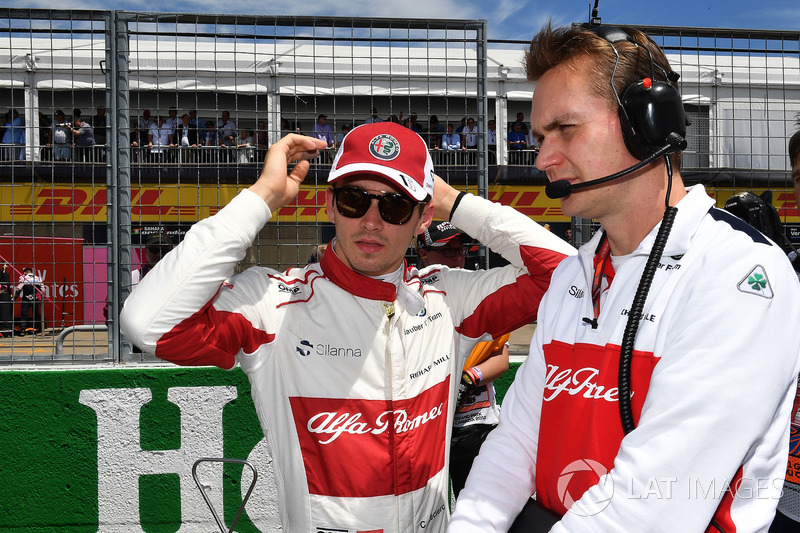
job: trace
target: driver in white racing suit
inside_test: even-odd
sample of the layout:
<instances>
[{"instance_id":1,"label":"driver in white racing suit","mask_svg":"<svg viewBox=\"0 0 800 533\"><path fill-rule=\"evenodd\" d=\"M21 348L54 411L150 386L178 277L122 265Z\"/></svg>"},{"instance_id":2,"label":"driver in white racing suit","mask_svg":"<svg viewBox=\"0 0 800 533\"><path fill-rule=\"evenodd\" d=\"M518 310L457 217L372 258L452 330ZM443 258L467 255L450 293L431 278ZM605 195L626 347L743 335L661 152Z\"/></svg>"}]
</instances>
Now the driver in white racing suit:
<instances>
[{"instance_id":1,"label":"driver in white racing suit","mask_svg":"<svg viewBox=\"0 0 800 533\"><path fill-rule=\"evenodd\" d=\"M574 249L516 210L456 190L435 175L425 142L413 131L389 122L356 127L345 137L328 178L327 214L336 227L336 237L320 262L282 272L257 266L231 278L233 271L266 222L283 205L294 200L309 165L305 159L325 147L324 141L290 134L270 148L259 180L215 215L196 224L174 250L165 256L131 293L121 314L122 330L133 343L165 359L183 365L241 366L251 382L254 405L273 457L282 524L286 533L331 532L443 532L448 522L448 451L458 383L465 360L478 340L488 340L532 321L555 266ZM427 228L434 216L452 221L508 260L508 266L475 272L438 266L431 270L406 269L404 255L413 237ZM300 160L287 177L287 164Z\"/></svg>"}]
</instances>

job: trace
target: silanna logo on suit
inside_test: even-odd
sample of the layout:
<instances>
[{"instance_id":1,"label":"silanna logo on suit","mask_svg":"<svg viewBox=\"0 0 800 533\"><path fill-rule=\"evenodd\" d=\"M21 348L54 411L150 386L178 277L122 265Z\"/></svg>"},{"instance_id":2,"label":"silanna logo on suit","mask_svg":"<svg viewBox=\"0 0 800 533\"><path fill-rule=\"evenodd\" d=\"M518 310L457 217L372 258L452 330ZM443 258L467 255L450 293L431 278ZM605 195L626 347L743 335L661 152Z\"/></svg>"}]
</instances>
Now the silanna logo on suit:
<instances>
[{"instance_id":1,"label":"silanna logo on suit","mask_svg":"<svg viewBox=\"0 0 800 533\"><path fill-rule=\"evenodd\" d=\"M340 347L329 344L320 343L315 345L308 340L302 340L295 350L303 357L309 356L313 353L320 356L339 357L351 357L358 358L362 357L362 352L360 348L346 347Z\"/></svg>"}]
</instances>

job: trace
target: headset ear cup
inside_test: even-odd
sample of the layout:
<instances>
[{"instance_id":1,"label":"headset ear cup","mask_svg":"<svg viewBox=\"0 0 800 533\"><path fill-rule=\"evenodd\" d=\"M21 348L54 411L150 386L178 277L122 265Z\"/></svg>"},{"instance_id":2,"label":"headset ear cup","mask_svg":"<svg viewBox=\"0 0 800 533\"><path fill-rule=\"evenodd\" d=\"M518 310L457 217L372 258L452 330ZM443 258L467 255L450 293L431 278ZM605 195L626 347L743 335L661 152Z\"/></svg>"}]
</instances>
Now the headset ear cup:
<instances>
[{"instance_id":1,"label":"headset ear cup","mask_svg":"<svg viewBox=\"0 0 800 533\"><path fill-rule=\"evenodd\" d=\"M642 160L668 145L675 134L685 139L687 121L681 97L677 90L669 84L660 80L646 83L642 80L627 86L621 98L622 108L620 114L626 146L633 156Z\"/></svg>"},{"instance_id":2,"label":"headset ear cup","mask_svg":"<svg viewBox=\"0 0 800 533\"><path fill-rule=\"evenodd\" d=\"M618 110L623 138L627 150L637 159L642 160L646 158L648 154L647 148L642 142L642 136L637 134L635 127L632 123L624 106L620 106Z\"/></svg>"}]
</instances>

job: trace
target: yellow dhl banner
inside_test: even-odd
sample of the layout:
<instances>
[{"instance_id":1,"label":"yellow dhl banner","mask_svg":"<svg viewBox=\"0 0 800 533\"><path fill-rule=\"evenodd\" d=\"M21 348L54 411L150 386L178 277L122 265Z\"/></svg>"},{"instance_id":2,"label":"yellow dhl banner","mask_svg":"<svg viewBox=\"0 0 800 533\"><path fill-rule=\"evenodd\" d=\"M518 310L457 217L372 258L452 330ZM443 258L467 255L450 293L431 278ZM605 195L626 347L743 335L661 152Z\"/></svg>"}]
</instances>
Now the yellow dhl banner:
<instances>
[{"instance_id":1,"label":"yellow dhl banner","mask_svg":"<svg viewBox=\"0 0 800 533\"><path fill-rule=\"evenodd\" d=\"M109 202L108 192L105 186L83 186L0 185L0 222L106 222ZM134 223L157 222L194 222L213 215L229 202L244 187L235 185L180 185L170 186L145 185L130 188L131 219ZM489 187L488 199L514 208L537 221L566 222L570 220L561 210L560 200L553 200L544 195L544 186L504 185L493 185ZM325 190L303 185L295 202L281 208L277 214L277 222L311 222L328 221L325 206ZM784 222L799 223L793 192L774 191L773 202ZM712 190L708 193L715 197L719 208L737 191L730 189Z\"/></svg>"}]
</instances>

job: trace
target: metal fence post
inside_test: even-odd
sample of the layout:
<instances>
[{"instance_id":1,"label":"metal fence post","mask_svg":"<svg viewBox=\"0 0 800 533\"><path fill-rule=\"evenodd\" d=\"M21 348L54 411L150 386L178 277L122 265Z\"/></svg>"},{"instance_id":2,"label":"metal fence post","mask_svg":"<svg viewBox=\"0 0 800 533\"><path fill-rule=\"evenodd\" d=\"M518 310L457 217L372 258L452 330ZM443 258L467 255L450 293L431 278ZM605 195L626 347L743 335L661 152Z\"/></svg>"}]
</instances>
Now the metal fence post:
<instances>
[{"instance_id":1,"label":"metal fence post","mask_svg":"<svg viewBox=\"0 0 800 533\"><path fill-rule=\"evenodd\" d=\"M127 20L116 11L110 13L107 37L111 53L108 59L107 86L111 89L109 121L110 130L114 134L109 136L108 179L108 234L110 238L109 288L108 337L110 355L118 362L128 361L132 352L132 344L121 336L119 325L119 313L121 305L130 293L131 277L131 228L130 157L129 54Z\"/></svg>"}]
</instances>

